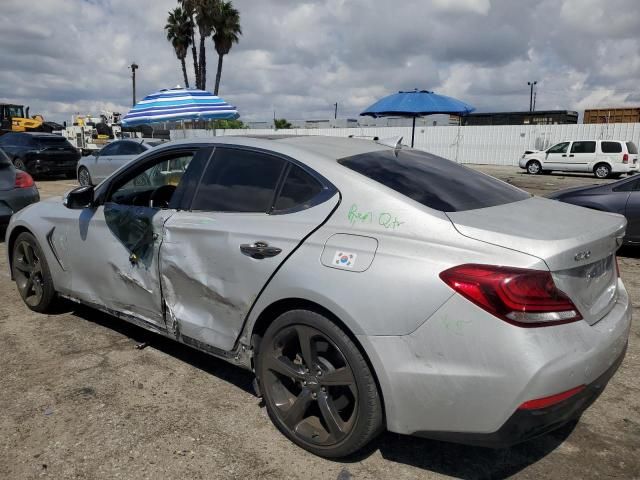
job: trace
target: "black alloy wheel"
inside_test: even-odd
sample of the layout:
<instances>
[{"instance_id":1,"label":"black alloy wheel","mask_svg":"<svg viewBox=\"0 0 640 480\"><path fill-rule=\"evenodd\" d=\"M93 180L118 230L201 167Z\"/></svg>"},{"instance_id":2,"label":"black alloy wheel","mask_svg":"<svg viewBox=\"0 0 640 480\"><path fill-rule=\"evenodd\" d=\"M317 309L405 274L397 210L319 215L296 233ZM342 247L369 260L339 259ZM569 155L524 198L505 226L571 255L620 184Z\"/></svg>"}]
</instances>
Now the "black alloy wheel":
<instances>
[{"instance_id":1,"label":"black alloy wheel","mask_svg":"<svg viewBox=\"0 0 640 480\"><path fill-rule=\"evenodd\" d=\"M30 233L24 232L18 236L13 246L12 259L12 272L19 292L26 305L32 310L43 313L49 310L55 300L55 292L50 272L45 258L34 237Z\"/></svg>"},{"instance_id":2,"label":"black alloy wheel","mask_svg":"<svg viewBox=\"0 0 640 480\"><path fill-rule=\"evenodd\" d=\"M382 408L374 378L358 349L342 330L323 316L306 310L297 310L283 314L268 329L259 349L258 372L261 388L269 414L278 428L297 444L317 455L328 457L339 457L351 454L367 443L382 429Z\"/></svg>"},{"instance_id":3,"label":"black alloy wheel","mask_svg":"<svg viewBox=\"0 0 640 480\"><path fill-rule=\"evenodd\" d=\"M25 172L27 172L27 169L25 164L23 160L19 158L16 158L13 163L14 163L15 168L21 170Z\"/></svg>"}]
</instances>

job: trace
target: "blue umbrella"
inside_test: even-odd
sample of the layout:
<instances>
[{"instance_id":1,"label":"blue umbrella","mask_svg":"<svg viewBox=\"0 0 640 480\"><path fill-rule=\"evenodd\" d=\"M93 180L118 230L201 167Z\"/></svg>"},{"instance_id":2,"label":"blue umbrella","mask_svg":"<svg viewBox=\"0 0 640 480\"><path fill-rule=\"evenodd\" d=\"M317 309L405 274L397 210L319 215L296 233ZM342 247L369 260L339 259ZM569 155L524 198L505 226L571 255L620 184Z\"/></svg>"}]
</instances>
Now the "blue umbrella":
<instances>
[{"instance_id":1,"label":"blue umbrella","mask_svg":"<svg viewBox=\"0 0 640 480\"><path fill-rule=\"evenodd\" d=\"M470 113L476 109L472 106L454 98L437 94L431 91L414 89L413 91L401 91L383 98L366 109L359 115L375 117L396 116L413 117L413 124L411 146L414 147L415 123L416 117L434 114L450 114L465 115Z\"/></svg>"},{"instance_id":2,"label":"blue umbrella","mask_svg":"<svg viewBox=\"0 0 640 480\"><path fill-rule=\"evenodd\" d=\"M235 107L225 102L222 98L215 96L207 91L195 89L185 89L178 87L171 89L164 89L149 95L135 105L125 116L122 121L122 126L130 126L169 121L192 120L203 120L236 119L239 115Z\"/></svg>"}]
</instances>

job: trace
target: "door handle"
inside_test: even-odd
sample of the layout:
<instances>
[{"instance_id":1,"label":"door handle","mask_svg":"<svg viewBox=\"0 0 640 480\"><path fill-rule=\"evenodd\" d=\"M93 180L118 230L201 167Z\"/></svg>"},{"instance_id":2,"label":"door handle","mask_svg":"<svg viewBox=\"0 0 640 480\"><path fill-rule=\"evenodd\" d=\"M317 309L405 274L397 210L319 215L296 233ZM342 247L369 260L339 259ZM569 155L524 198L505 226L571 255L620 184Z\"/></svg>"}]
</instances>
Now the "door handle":
<instances>
[{"instance_id":1,"label":"door handle","mask_svg":"<svg viewBox=\"0 0 640 480\"><path fill-rule=\"evenodd\" d=\"M567 157L567 155L566 154L562 154L562 157Z\"/></svg>"},{"instance_id":2,"label":"door handle","mask_svg":"<svg viewBox=\"0 0 640 480\"><path fill-rule=\"evenodd\" d=\"M569 157L574 157L574 154L570 154Z\"/></svg>"},{"instance_id":3,"label":"door handle","mask_svg":"<svg viewBox=\"0 0 640 480\"><path fill-rule=\"evenodd\" d=\"M270 247L266 242L258 241L251 244L241 244L240 249L241 253L255 259L262 259L276 256L282 252L282 249L275 247Z\"/></svg>"}]
</instances>

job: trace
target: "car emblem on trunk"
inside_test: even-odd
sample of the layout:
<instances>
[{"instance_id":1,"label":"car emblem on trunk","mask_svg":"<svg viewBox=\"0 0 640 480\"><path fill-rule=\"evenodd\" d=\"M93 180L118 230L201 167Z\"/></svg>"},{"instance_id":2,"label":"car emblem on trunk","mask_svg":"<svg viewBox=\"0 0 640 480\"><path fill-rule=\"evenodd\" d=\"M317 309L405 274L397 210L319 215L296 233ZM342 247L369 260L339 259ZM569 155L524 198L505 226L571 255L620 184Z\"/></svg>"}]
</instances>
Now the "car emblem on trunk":
<instances>
[{"instance_id":1,"label":"car emblem on trunk","mask_svg":"<svg viewBox=\"0 0 640 480\"><path fill-rule=\"evenodd\" d=\"M591 255L591 251L589 250L585 250L587 251L582 251L577 253L574 257L574 258L576 262L589 259Z\"/></svg>"}]
</instances>

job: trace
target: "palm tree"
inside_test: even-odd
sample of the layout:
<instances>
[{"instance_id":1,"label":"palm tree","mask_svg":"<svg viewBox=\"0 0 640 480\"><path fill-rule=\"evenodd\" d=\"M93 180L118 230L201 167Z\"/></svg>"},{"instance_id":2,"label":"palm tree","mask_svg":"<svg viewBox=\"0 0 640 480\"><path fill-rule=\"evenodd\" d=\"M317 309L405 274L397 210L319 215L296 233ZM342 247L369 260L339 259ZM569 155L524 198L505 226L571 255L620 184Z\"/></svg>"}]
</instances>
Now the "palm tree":
<instances>
[{"instance_id":1,"label":"palm tree","mask_svg":"<svg viewBox=\"0 0 640 480\"><path fill-rule=\"evenodd\" d=\"M186 89L190 87L187 74L185 61L187 54L188 48L191 43L193 28L190 17L184 9L177 7L172 11L170 11L165 27L167 38L171 43L175 51L176 56L180 60Z\"/></svg>"},{"instance_id":2,"label":"palm tree","mask_svg":"<svg viewBox=\"0 0 640 480\"><path fill-rule=\"evenodd\" d=\"M195 12L195 21L198 28L200 40L198 68L199 76L199 83L198 88L206 90L206 52L205 41L207 37L211 36L214 30L213 22L215 13L219 8L220 0L190 0L194 2Z\"/></svg>"},{"instance_id":3,"label":"palm tree","mask_svg":"<svg viewBox=\"0 0 640 480\"><path fill-rule=\"evenodd\" d=\"M197 0L177 0L182 6L185 12L189 17L191 26L190 37L190 42L193 60L194 72L195 78L196 88L199 88L199 81L200 75L199 70L197 50L195 39L195 33L194 29L195 23L194 19L195 13L195 7Z\"/></svg>"},{"instance_id":4,"label":"palm tree","mask_svg":"<svg viewBox=\"0 0 640 480\"><path fill-rule=\"evenodd\" d=\"M214 33L213 39L218 56L218 62L215 86L214 95L218 95L223 63L223 57L229 53L233 44L239 42L239 37L242 33L240 22L240 15L238 10L234 8L231 1L217 0L217 7L214 11L211 19Z\"/></svg>"}]
</instances>

